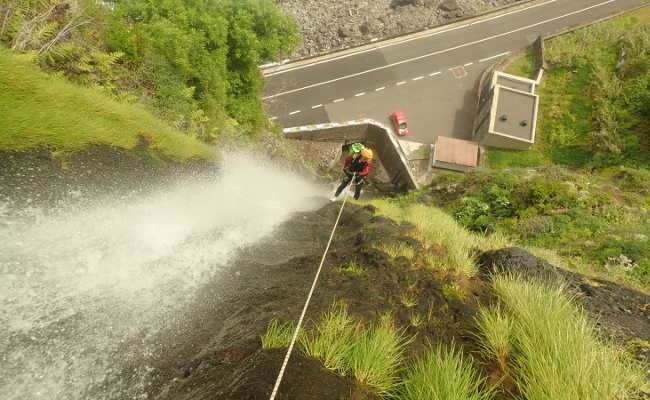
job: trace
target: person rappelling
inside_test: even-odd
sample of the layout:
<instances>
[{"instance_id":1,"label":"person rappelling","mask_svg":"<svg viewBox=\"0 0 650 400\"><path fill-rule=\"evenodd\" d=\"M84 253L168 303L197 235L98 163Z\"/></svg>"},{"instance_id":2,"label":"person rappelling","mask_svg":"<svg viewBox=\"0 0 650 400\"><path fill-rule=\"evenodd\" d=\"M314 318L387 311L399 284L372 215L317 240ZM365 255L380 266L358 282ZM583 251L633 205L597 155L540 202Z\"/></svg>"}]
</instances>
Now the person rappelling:
<instances>
[{"instance_id":1,"label":"person rappelling","mask_svg":"<svg viewBox=\"0 0 650 400\"><path fill-rule=\"evenodd\" d=\"M346 176L338 187L332 200L335 200L346 187L352 182L354 189L354 197L356 201L360 197L362 186L367 184L367 179L369 174L372 170L374 165L373 160L374 155L372 150L361 143L354 143L349 146L349 153L345 158L343 171Z\"/></svg>"}]
</instances>

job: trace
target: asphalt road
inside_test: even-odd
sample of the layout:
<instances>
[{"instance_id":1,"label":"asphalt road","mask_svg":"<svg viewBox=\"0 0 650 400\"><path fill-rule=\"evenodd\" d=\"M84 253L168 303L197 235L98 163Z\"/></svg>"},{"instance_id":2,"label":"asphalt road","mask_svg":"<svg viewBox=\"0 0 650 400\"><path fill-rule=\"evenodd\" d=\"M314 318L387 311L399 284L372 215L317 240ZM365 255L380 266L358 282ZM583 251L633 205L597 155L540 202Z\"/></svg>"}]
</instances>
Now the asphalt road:
<instances>
[{"instance_id":1,"label":"asphalt road","mask_svg":"<svg viewBox=\"0 0 650 400\"><path fill-rule=\"evenodd\" d=\"M588 23L650 2L645 0L544 0L440 29L423 32L396 40L375 43L373 48L362 48L351 53L333 54L305 65L287 64L268 74L263 97L267 111L274 121L285 127L327 122L339 122L361 118L371 118L387 124L390 112L400 109L405 112L410 124L408 140L431 144L437 135L469 139L474 118L477 81L485 68L511 52L526 47L540 35L549 35L577 25Z\"/></svg>"}]
</instances>

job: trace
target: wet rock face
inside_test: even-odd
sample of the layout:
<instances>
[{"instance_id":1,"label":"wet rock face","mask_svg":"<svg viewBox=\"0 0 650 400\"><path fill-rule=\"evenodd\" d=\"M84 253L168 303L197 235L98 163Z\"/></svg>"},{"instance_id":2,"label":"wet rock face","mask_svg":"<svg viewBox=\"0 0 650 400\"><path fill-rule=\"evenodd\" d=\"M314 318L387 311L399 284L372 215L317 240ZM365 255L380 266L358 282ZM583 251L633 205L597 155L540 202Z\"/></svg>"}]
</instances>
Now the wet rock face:
<instances>
[{"instance_id":1,"label":"wet rock face","mask_svg":"<svg viewBox=\"0 0 650 400\"><path fill-rule=\"evenodd\" d=\"M303 42L295 51L291 58L300 58L367 43L371 40L395 36L447 23L458 18L471 16L496 8L520 2L520 0L348 0L276 0L280 9L286 13L293 15L302 29Z\"/></svg>"},{"instance_id":2,"label":"wet rock face","mask_svg":"<svg viewBox=\"0 0 650 400\"><path fill-rule=\"evenodd\" d=\"M539 278L548 281L557 281L562 277L556 268L544 260L533 255L525 250L518 248L507 248L483 253L479 260L479 269L482 275L489 278L490 275L497 273L512 273L519 274L526 278Z\"/></svg>"}]
</instances>

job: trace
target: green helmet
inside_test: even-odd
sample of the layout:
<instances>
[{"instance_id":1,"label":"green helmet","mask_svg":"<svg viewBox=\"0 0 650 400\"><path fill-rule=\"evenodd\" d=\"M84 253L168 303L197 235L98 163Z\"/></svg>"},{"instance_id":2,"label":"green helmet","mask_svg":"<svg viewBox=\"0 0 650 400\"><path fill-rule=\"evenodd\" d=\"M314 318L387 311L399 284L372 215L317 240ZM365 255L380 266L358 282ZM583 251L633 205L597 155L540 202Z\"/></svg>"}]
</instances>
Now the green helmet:
<instances>
[{"instance_id":1,"label":"green helmet","mask_svg":"<svg viewBox=\"0 0 650 400\"><path fill-rule=\"evenodd\" d=\"M353 143L350 147L350 154L357 155L366 148L365 147L362 143Z\"/></svg>"}]
</instances>

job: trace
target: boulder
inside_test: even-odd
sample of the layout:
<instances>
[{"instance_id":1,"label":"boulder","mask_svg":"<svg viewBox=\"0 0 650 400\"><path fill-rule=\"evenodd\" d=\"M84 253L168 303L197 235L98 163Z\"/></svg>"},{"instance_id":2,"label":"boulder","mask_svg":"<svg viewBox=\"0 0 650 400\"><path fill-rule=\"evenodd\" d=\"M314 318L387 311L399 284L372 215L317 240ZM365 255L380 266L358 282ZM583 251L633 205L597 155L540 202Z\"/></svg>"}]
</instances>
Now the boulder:
<instances>
[{"instance_id":1,"label":"boulder","mask_svg":"<svg viewBox=\"0 0 650 400\"><path fill-rule=\"evenodd\" d=\"M439 8L440 9L444 11L454 11L458 9L459 7L457 0L445 0L440 3Z\"/></svg>"},{"instance_id":2,"label":"boulder","mask_svg":"<svg viewBox=\"0 0 650 400\"><path fill-rule=\"evenodd\" d=\"M338 30L338 36L342 38L347 38L355 36L356 32L355 32L354 28L347 26L341 26Z\"/></svg>"},{"instance_id":3,"label":"boulder","mask_svg":"<svg viewBox=\"0 0 650 400\"><path fill-rule=\"evenodd\" d=\"M525 278L540 279L546 281L555 282L562 279L561 273L553 266L546 261L533 255L524 249L518 248L507 248L499 250L491 251L482 254L479 259L479 270L482 275L488 278L493 274L506 273L512 273L517 274Z\"/></svg>"}]
</instances>

